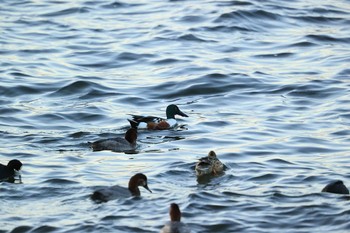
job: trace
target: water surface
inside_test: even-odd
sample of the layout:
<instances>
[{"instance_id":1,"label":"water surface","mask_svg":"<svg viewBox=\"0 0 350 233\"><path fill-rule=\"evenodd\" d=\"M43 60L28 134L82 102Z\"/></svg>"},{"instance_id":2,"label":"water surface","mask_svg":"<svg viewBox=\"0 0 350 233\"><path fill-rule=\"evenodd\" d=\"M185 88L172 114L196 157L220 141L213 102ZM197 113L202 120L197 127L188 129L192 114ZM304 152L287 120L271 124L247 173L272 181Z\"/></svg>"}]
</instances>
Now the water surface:
<instances>
[{"instance_id":1,"label":"water surface","mask_svg":"<svg viewBox=\"0 0 350 233\"><path fill-rule=\"evenodd\" d=\"M177 202L183 213L183 221L195 232L338 232L347 232L349 228L350 203L347 197L319 192L329 182L340 178L349 187L350 116L349 111L350 63L350 1L303 1L209 1L158 1L86 1L21 1L3 0L0 4L0 77L0 155L2 164L16 157L23 162L22 184L0 183L1 209L0 232L158 232L168 219L169 203ZM108 151L92 152L86 142L123 135L128 127L128 114L141 114L165 116L165 107L170 104L176 104L190 117L178 119L182 127L171 131L139 132L139 150L134 154L113 153ZM126 185L130 177L137 172L147 174L153 194L141 189L142 197L121 199L102 204L93 203L88 196L100 185ZM195 161L206 154L213 149L228 168L224 175L204 181L197 181L194 170Z\"/></svg>"}]
</instances>

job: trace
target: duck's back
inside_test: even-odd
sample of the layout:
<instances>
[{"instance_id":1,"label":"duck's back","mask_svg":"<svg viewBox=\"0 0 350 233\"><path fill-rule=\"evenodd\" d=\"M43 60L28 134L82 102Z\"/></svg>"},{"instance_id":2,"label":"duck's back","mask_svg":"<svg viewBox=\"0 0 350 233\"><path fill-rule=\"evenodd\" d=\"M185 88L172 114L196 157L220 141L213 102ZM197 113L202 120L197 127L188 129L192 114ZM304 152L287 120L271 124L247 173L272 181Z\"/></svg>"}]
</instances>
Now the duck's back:
<instances>
[{"instance_id":1,"label":"duck's back","mask_svg":"<svg viewBox=\"0 0 350 233\"><path fill-rule=\"evenodd\" d=\"M105 139L94 142L89 145L92 147L93 151L96 151L109 150L117 152L121 152L129 150L134 150L136 146L135 144L132 144L123 138L114 138L110 139Z\"/></svg>"},{"instance_id":2,"label":"duck's back","mask_svg":"<svg viewBox=\"0 0 350 233\"><path fill-rule=\"evenodd\" d=\"M189 233L191 232L187 225L181 222L168 221L161 230L160 233Z\"/></svg>"},{"instance_id":3,"label":"duck's back","mask_svg":"<svg viewBox=\"0 0 350 233\"><path fill-rule=\"evenodd\" d=\"M216 160L214 163L214 168L216 172L222 172L224 169L224 165L220 160Z\"/></svg>"},{"instance_id":4,"label":"duck's back","mask_svg":"<svg viewBox=\"0 0 350 233\"><path fill-rule=\"evenodd\" d=\"M201 175L210 174L212 173L213 165L211 159L210 161L208 157L204 157L200 159L199 160L196 165L195 168L197 175Z\"/></svg>"},{"instance_id":5,"label":"duck's back","mask_svg":"<svg viewBox=\"0 0 350 233\"><path fill-rule=\"evenodd\" d=\"M0 180L6 179L10 177L13 177L15 174L13 170L12 171L6 166L2 164L0 164Z\"/></svg>"},{"instance_id":6,"label":"duck's back","mask_svg":"<svg viewBox=\"0 0 350 233\"><path fill-rule=\"evenodd\" d=\"M104 187L97 190L92 194L91 198L96 201L106 202L112 200L125 197L130 197L131 195L130 191L126 188L115 185L116 186Z\"/></svg>"}]
</instances>

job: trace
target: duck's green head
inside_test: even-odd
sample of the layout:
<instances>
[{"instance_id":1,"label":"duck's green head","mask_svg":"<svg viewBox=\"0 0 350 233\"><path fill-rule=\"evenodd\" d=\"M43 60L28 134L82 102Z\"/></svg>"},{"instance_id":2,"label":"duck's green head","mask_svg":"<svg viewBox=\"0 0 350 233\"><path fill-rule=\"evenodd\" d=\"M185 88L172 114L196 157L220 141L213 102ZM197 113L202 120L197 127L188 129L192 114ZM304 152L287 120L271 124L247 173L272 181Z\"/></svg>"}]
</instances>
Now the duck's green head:
<instances>
[{"instance_id":1,"label":"duck's green head","mask_svg":"<svg viewBox=\"0 0 350 233\"><path fill-rule=\"evenodd\" d=\"M187 115L180 110L177 105L172 104L167 107L166 112L167 119L174 119L175 117L175 115L179 115L184 117L188 117L188 115Z\"/></svg>"}]
</instances>

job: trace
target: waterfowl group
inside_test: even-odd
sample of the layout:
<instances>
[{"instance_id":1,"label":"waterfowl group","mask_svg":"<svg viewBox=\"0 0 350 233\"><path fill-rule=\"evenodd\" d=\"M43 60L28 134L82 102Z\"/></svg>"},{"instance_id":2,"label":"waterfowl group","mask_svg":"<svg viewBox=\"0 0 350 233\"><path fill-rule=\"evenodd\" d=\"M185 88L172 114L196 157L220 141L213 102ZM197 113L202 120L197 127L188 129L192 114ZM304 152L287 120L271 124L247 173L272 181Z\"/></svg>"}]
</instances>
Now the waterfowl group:
<instances>
[{"instance_id":1,"label":"waterfowl group","mask_svg":"<svg viewBox=\"0 0 350 233\"><path fill-rule=\"evenodd\" d=\"M166 119L152 116L132 115L132 119L128 119L131 127L125 134L124 138L113 138L103 139L90 143L89 144L93 151L97 151L108 150L116 152L125 152L137 149L137 129L158 130L170 129L177 126L177 122L174 116L179 115L185 117L189 117L180 110L178 106L171 104L166 109ZM139 196L141 195L140 186L152 193L148 186L147 176L141 173L137 173L130 178L127 188L116 185L107 187L99 188L90 195L91 199L97 202L105 202L122 197ZM209 175L217 176L223 172L225 167L223 163L218 158L214 151L210 151L207 156L199 159L195 165L195 172L197 177ZM179 207L176 203L171 203L169 213L170 219L161 230L161 233L186 233L190 231L186 225L181 222L181 212ZM22 163L18 160L14 159L14 160L9 161L7 165L0 164L0 181L13 181L16 174L22 167ZM325 186L321 191L340 194L349 194L349 191L342 181L338 180Z\"/></svg>"},{"instance_id":2,"label":"waterfowl group","mask_svg":"<svg viewBox=\"0 0 350 233\"><path fill-rule=\"evenodd\" d=\"M133 119L128 119L131 127L125 134L124 138L119 137L115 138L102 139L97 141L88 143L93 151L98 151L109 150L115 152L123 152L134 151L137 147L137 129L162 130L174 128L178 125L174 115L178 115L182 116L187 117L189 116L181 111L177 105L172 104L166 107L166 119L158 117L151 116L131 115Z\"/></svg>"}]
</instances>

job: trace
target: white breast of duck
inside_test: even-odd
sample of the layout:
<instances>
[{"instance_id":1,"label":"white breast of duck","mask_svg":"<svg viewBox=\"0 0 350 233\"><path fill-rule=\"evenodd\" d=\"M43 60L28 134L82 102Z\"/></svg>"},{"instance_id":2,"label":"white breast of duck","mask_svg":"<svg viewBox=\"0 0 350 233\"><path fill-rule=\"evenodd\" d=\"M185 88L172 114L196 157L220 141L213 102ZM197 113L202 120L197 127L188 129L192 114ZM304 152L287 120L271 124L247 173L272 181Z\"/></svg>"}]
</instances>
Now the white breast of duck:
<instances>
[{"instance_id":1,"label":"white breast of duck","mask_svg":"<svg viewBox=\"0 0 350 233\"><path fill-rule=\"evenodd\" d=\"M166 121L169 125L170 128L172 128L176 126L177 126L177 122L176 119L171 118L173 119L167 119Z\"/></svg>"}]
</instances>

